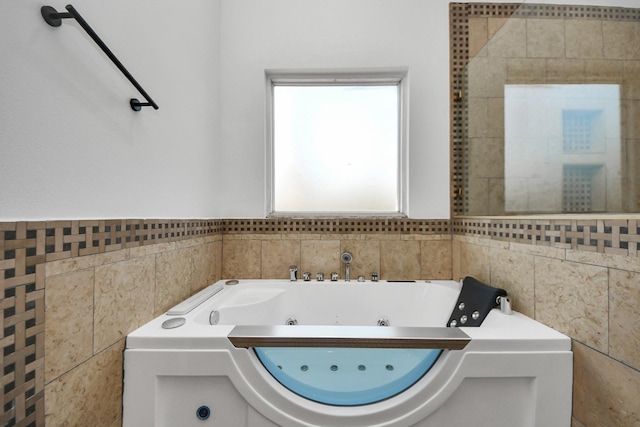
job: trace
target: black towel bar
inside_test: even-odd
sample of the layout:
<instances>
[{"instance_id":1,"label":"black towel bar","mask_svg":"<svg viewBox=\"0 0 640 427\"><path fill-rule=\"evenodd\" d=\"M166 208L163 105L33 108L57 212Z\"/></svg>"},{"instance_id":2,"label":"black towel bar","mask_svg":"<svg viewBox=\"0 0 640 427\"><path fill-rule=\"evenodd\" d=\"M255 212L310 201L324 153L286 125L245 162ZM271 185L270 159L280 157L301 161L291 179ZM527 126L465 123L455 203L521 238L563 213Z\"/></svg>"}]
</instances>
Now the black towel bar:
<instances>
[{"instance_id":1,"label":"black towel bar","mask_svg":"<svg viewBox=\"0 0 640 427\"><path fill-rule=\"evenodd\" d=\"M130 99L130 105L133 110L140 111L143 106L151 106L157 110L158 106L117 58L89 25L75 9L72 5L66 5L67 13L60 13L50 6L41 6L41 12L42 16L49 25L55 27L61 26L61 19L74 18L87 33L139 92L145 98L147 102L142 102L135 98Z\"/></svg>"}]
</instances>

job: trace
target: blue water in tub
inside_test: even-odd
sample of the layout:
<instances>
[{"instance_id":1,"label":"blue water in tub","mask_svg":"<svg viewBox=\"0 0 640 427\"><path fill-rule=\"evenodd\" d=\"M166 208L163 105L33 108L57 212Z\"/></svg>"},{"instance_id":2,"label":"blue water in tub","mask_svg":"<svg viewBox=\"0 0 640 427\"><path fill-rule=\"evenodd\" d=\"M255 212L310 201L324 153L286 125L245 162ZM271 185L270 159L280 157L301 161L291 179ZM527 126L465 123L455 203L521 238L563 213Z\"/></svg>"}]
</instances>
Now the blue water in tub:
<instances>
[{"instance_id":1,"label":"blue water in tub","mask_svg":"<svg viewBox=\"0 0 640 427\"><path fill-rule=\"evenodd\" d=\"M338 406L354 406L375 403L399 394L417 382L434 364L443 351L438 349L389 349L345 348L294 348L267 347L254 349L260 361L276 380L294 393L316 402Z\"/></svg>"}]
</instances>

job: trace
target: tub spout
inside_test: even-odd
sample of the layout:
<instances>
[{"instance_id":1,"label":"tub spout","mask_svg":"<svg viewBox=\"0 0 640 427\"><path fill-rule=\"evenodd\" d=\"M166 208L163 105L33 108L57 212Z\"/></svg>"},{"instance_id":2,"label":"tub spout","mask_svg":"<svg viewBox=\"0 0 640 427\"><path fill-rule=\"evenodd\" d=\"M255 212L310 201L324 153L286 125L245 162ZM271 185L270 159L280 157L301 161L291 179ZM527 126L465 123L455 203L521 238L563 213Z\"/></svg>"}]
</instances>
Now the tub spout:
<instances>
[{"instance_id":1,"label":"tub spout","mask_svg":"<svg viewBox=\"0 0 640 427\"><path fill-rule=\"evenodd\" d=\"M297 266L293 265L289 267L290 273L290 281L297 281Z\"/></svg>"}]
</instances>

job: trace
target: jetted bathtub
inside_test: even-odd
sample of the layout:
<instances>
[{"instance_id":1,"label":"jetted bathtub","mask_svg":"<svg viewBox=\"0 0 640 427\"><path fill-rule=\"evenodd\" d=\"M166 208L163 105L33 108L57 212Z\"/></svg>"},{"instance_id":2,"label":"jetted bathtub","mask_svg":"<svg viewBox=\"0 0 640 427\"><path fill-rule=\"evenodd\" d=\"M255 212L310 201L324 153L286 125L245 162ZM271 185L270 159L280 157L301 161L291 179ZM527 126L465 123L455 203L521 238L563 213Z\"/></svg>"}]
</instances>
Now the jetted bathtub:
<instances>
[{"instance_id":1,"label":"jetted bathtub","mask_svg":"<svg viewBox=\"0 0 640 427\"><path fill-rule=\"evenodd\" d=\"M377 282L254 280L234 280L217 282L127 336L124 360L123 426L128 427L161 426L210 426L233 427L313 426L534 427L570 427L572 363L569 338L519 313L506 314L497 308L489 310L480 327L464 326L466 319L456 327L448 327L459 308L461 283L453 281Z\"/></svg>"}]
</instances>

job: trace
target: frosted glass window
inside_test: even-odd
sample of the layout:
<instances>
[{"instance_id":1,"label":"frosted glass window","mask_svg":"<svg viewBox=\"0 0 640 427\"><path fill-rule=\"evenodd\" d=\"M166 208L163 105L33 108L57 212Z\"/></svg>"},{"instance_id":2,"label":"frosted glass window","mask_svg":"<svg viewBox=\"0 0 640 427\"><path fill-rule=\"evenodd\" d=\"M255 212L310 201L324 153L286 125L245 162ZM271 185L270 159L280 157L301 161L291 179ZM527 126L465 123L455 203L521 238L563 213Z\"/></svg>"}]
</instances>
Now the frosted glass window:
<instances>
[{"instance_id":1,"label":"frosted glass window","mask_svg":"<svg viewBox=\"0 0 640 427\"><path fill-rule=\"evenodd\" d=\"M302 84L274 84L272 93L273 101L272 123L273 129L273 176L272 213L295 212L320 213L332 212L359 213L399 213L399 189L400 83L391 84Z\"/></svg>"}]
</instances>

